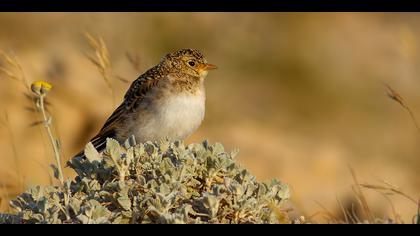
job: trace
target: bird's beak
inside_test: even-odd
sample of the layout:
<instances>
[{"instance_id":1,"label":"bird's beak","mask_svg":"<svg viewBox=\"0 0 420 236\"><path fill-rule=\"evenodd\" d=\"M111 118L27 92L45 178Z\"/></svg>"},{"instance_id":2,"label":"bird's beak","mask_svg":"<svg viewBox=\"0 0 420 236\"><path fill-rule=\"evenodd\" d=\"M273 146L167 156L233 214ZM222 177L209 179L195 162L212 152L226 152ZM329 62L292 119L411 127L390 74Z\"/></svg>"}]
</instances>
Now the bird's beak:
<instances>
[{"instance_id":1,"label":"bird's beak","mask_svg":"<svg viewBox=\"0 0 420 236\"><path fill-rule=\"evenodd\" d=\"M207 63L207 65L206 63L202 69L203 71L207 71L217 69L217 66L212 64Z\"/></svg>"}]
</instances>

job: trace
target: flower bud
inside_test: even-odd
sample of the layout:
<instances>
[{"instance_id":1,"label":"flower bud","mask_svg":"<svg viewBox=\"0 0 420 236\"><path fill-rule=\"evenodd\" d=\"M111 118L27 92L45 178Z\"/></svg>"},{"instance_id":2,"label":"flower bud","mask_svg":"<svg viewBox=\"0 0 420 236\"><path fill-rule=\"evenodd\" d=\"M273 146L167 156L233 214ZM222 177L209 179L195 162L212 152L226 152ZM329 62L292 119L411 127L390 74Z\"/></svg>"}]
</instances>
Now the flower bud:
<instances>
[{"instance_id":1,"label":"flower bud","mask_svg":"<svg viewBox=\"0 0 420 236\"><path fill-rule=\"evenodd\" d=\"M45 95L52 87L52 85L47 82L43 81L36 81L31 84L31 89L35 94L40 95Z\"/></svg>"}]
</instances>

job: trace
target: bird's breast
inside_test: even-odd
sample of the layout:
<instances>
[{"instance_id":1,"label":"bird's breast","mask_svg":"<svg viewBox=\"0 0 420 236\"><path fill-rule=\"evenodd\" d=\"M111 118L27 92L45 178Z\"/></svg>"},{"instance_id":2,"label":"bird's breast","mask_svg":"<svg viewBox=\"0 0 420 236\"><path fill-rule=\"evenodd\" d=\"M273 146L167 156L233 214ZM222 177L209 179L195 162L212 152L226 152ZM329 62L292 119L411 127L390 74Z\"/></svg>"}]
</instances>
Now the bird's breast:
<instances>
[{"instance_id":1,"label":"bird's breast","mask_svg":"<svg viewBox=\"0 0 420 236\"><path fill-rule=\"evenodd\" d=\"M205 99L204 90L193 94L189 93L167 94L164 96L155 97L150 101L145 103L146 107L140 108L141 110L136 118L135 127L132 131L138 140L142 142L150 140L156 140L160 138L167 137L176 140L183 140L195 131L200 126L205 114Z\"/></svg>"},{"instance_id":2,"label":"bird's breast","mask_svg":"<svg viewBox=\"0 0 420 236\"><path fill-rule=\"evenodd\" d=\"M183 129L187 130L198 127L202 121L204 117L205 109L205 101L204 97L199 95L183 94L168 96L160 105L158 109L159 119L162 125L170 129Z\"/></svg>"}]
</instances>

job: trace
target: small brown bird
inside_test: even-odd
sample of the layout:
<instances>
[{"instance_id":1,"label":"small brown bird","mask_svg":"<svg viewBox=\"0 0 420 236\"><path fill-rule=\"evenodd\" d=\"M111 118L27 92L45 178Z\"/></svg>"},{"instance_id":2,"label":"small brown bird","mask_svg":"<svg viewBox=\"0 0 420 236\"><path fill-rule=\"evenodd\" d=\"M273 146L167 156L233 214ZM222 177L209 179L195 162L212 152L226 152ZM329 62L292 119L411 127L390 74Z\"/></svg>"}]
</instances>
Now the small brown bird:
<instances>
[{"instance_id":1,"label":"small brown bird","mask_svg":"<svg viewBox=\"0 0 420 236\"><path fill-rule=\"evenodd\" d=\"M107 138L111 138L115 139L121 143L133 135L137 142L155 141L165 137L174 140L183 140L193 133L200 125L204 117L205 111L205 94L204 79L207 75L208 71L217 68L215 65L208 63L202 53L194 49L183 49L168 54L161 59L160 63L148 70L132 83L125 95L122 104L113 112L97 135L90 141L98 151L102 151L105 147ZM83 151L75 156L84 156Z\"/></svg>"}]
</instances>

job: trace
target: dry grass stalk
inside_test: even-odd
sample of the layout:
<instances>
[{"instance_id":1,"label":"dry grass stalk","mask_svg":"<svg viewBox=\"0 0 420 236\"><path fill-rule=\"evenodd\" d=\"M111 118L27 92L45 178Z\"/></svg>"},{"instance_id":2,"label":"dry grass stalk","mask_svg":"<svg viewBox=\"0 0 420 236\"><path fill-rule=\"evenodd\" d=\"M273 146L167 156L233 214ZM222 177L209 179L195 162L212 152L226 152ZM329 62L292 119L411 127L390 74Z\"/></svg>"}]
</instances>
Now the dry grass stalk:
<instances>
[{"instance_id":1,"label":"dry grass stalk","mask_svg":"<svg viewBox=\"0 0 420 236\"><path fill-rule=\"evenodd\" d=\"M404 223L397 211L394 205L389 196L392 195L399 195L409 200L415 204L417 208L417 214L413 218L413 223L420 224L420 199L417 201L402 191L396 186L382 180L381 181L385 185L364 184L360 184L358 180L357 176L353 168L349 166L350 171L353 179L354 184L352 187L354 193L358 204L362 207L362 213L364 218L360 219L354 208L354 204L351 205L351 210L345 208L338 198L337 199L338 204L342 213L343 217L337 215L332 213L325 207L321 203L315 202L322 208L326 222L335 224L342 223L350 224L355 223L393 223L402 224ZM361 187L374 190L380 193L386 199L390 206L392 212L393 218L388 218L384 219L380 218L375 218L373 214L368 205L366 198L361 189Z\"/></svg>"},{"instance_id":2,"label":"dry grass stalk","mask_svg":"<svg viewBox=\"0 0 420 236\"><path fill-rule=\"evenodd\" d=\"M18 180L19 188L22 192L24 190L23 177L21 174L19 160L19 158L17 150L17 146L15 140L14 134L11 127L9 117L7 112L5 110L4 115L4 122L2 122L3 124L6 128L8 132L10 143L11 141L11 146L12 148L15 165L16 171L16 175Z\"/></svg>"},{"instance_id":3,"label":"dry grass stalk","mask_svg":"<svg viewBox=\"0 0 420 236\"><path fill-rule=\"evenodd\" d=\"M354 183L353 190L357 198L357 199L362 207L363 212L366 218L369 223L374 223L374 218L372 213L369 207L366 199L363 193L357 178L356 174L354 170L350 165L349 168L349 169L353 179Z\"/></svg>"},{"instance_id":4,"label":"dry grass stalk","mask_svg":"<svg viewBox=\"0 0 420 236\"><path fill-rule=\"evenodd\" d=\"M3 62L0 67L0 73L4 74L8 78L15 81L20 82L24 86L26 90L30 91L30 86L28 81L23 70L23 68L17 57L12 53L7 54L3 51L0 51L0 60ZM9 118L7 112L5 112L4 120L3 124L7 127L9 138L11 142L14 159L16 170L16 174L19 184L19 188L23 190L24 184L23 177L20 172L19 160L16 143L15 142L15 138L11 129L10 124Z\"/></svg>"},{"instance_id":5,"label":"dry grass stalk","mask_svg":"<svg viewBox=\"0 0 420 236\"><path fill-rule=\"evenodd\" d=\"M140 58L138 54L136 54L132 55L131 53L127 52L126 51L126 55L125 53L127 59L132 66L135 71L140 74L141 73L140 64ZM130 80L127 79L121 76L117 75L115 75L115 78L125 83L130 83Z\"/></svg>"},{"instance_id":6,"label":"dry grass stalk","mask_svg":"<svg viewBox=\"0 0 420 236\"><path fill-rule=\"evenodd\" d=\"M4 74L9 78L20 82L24 85L27 90L30 90L30 86L29 83L26 78L25 74L21 65L19 61L16 56L13 53L9 54L4 53L6 52L0 51L0 57L5 63L9 68L4 67L0 67L0 71Z\"/></svg>"},{"instance_id":7,"label":"dry grass stalk","mask_svg":"<svg viewBox=\"0 0 420 236\"><path fill-rule=\"evenodd\" d=\"M8 188L4 182L0 182L1 188L2 189L4 190L2 191L0 191L0 193L3 193L3 197L0 198L5 199L11 199L11 196L9 191ZM9 212L10 210L10 205L7 204L7 208L6 212Z\"/></svg>"},{"instance_id":8,"label":"dry grass stalk","mask_svg":"<svg viewBox=\"0 0 420 236\"><path fill-rule=\"evenodd\" d=\"M387 94L389 97L390 98L400 104L409 114L418 132L420 133L420 127L411 109L401 95L389 85L383 82L384 86L388 89Z\"/></svg>"},{"instance_id":9,"label":"dry grass stalk","mask_svg":"<svg viewBox=\"0 0 420 236\"><path fill-rule=\"evenodd\" d=\"M387 195L392 195L394 194L402 196L414 203L416 205L417 205L417 201L413 198L409 196L409 195L398 189L398 187L396 187L387 183L384 180L383 182L387 185L364 184L361 184L359 185L365 188L372 189L382 192Z\"/></svg>"},{"instance_id":10,"label":"dry grass stalk","mask_svg":"<svg viewBox=\"0 0 420 236\"><path fill-rule=\"evenodd\" d=\"M27 99L30 100L33 105L36 106L36 98L32 95L31 90L30 84L26 77L22 67L17 57L12 53L8 54L2 51L0 51L0 58L4 63L7 67L3 66L0 66L0 72L7 76L9 79L20 82L25 88L28 91L24 93L24 94ZM38 109L30 107L25 107L26 110L31 111L35 111ZM51 104L45 100L44 102L47 106Z\"/></svg>"},{"instance_id":11,"label":"dry grass stalk","mask_svg":"<svg viewBox=\"0 0 420 236\"><path fill-rule=\"evenodd\" d=\"M349 219L348 212L344 207L343 205L337 196L336 195L336 199L339 205L345 220L345 223L348 224L350 223Z\"/></svg>"},{"instance_id":12,"label":"dry grass stalk","mask_svg":"<svg viewBox=\"0 0 420 236\"><path fill-rule=\"evenodd\" d=\"M315 202L324 212L323 211L324 215L324 216L326 220L326 222L335 224L342 223L340 219L337 217L324 206L320 203L316 201Z\"/></svg>"},{"instance_id":13,"label":"dry grass stalk","mask_svg":"<svg viewBox=\"0 0 420 236\"><path fill-rule=\"evenodd\" d=\"M311 214L311 215L304 217L306 218L306 222L310 223L315 222L313 219L318 216L318 215L322 213L323 212L318 211L314 213Z\"/></svg>"},{"instance_id":14,"label":"dry grass stalk","mask_svg":"<svg viewBox=\"0 0 420 236\"><path fill-rule=\"evenodd\" d=\"M88 54L85 54L88 59L93 63L102 76L110 92L112 97L113 105L115 105L115 92L111 83L111 66L109 53L105 43L102 37L95 38L89 33L85 31L85 37L90 47L93 51L94 57Z\"/></svg>"},{"instance_id":15,"label":"dry grass stalk","mask_svg":"<svg viewBox=\"0 0 420 236\"><path fill-rule=\"evenodd\" d=\"M0 58L4 63L7 67L0 67L0 71L4 74L10 79L21 82L28 92L23 94L31 101L35 108L27 108L27 110L34 111L41 111L42 121L37 121L32 123L31 126L36 126L40 124L44 124L49 138L52 144L55 158L57 163L57 169L55 169L58 174L60 180L63 184L64 178L62 172L61 165L61 161L59 143L58 139L56 139L52 133L51 123L52 117L47 115L47 106L49 103L45 100L45 96L48 90L49 90L48 86L51 87L48 83L43 82L44 85L48 85L47 87L43 86L39 86L39 87L35 93L33 85L40 82L35 82L34 84L30 85L26 77L22 67L17 57L13 54L7 54L0 50ZM18 160L15 157L16 165ZM14 146L14 152L17 153Z\"/></svg>"},{"instance_id":16,"label":"dry grass stalk","mask_svg":"<svg viewBox=\"0 0 420 236\"><path fill-rule=\"evenodd\" d=\"M365 188L375 190L385 197L389 203L394 216L394 221L397 223L404 223L401 219L400 215L397 213L394 205L389 197L391 195L399 195L407 199L413 203L418 207L418 209L417 218L420 214L420 199L419 202L402 191L396 186L393 185L385 181L381 180L385 185L365 184L361 184L359 185Z\"/></svg>"},{"instance_id":17,"label":"dry grass stalk","mask_svg":"<svg viewBox=\"0 0 420 236\"><path fill-rule=\"evenodd\" d=\"M384 196L384 197L388 202L391 208L393 216L394 216L394 220L395 222L400 224L404 223L401 218L401 217L397 212L395 207L393 203L387 194L383 193L380 192L381 195Z\"/></svg>"},{"instance_id":18,"label":"dry grass stalk","mask_svg":"<svg viewBox=\"0 0 420 236\"><path fill-rule=\"evenodd\" d=\"M125 83L130 83L130 81L118 75L115 75L116 78L121 81Z\"/></svg>"},{"instance_id":19,"label":"dry grass stalk","mask_svg":"<svg viewBox=\"0 0 420 236\"><path fill-rule=\"evenodd\" d=\"M416 224L420 224L420 197L418 201L417 211L417 215L413 217L416 218ZM414 220L413 221L414 223Z\"/></svg>"},{"instance_id":20,"label":"dry grass stalk","mask_svg":"<svg viewBox=\"0 0 420 236\"><path fill-rule=\"evenodd\" d=\"M125 54L128 60L132 66L134 70L138 73L141 73L140 62L140 58L138 54L134 54L134 55L128 52L125 53L127 54Z\"/></svg>"}]
</instances>

